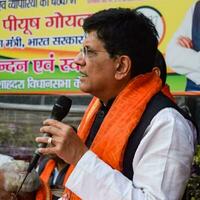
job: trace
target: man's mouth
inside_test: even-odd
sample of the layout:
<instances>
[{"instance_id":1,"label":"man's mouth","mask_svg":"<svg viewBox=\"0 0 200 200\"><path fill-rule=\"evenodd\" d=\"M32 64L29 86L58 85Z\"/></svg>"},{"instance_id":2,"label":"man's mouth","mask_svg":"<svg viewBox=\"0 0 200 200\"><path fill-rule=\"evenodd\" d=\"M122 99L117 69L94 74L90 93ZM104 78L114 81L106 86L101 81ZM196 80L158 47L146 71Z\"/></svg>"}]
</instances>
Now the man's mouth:
<instances>
[{"instance_id":1,"label":"man's mouth","mask_svg":"<svg viewBox=\"0 0 200 200\"><path fill-rule=\"evenodd\" d=\"M80 77L87 77L87 74L83 73L84 72L79 71L80 75Z\"/></svg>"}]
</instances>

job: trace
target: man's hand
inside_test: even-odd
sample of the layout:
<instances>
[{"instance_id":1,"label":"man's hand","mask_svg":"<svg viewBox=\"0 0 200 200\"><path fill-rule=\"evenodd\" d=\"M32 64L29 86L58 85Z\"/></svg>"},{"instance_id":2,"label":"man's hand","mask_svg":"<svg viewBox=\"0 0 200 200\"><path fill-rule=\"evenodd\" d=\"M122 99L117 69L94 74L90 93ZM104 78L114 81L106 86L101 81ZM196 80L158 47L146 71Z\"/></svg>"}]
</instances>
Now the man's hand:
<instances>
[{"instance_id":1,"label":"man's hand","mask_svg":"<svg viewBox=\"0 0 200 200\"><path fill-rule=\"evenodd\" d=\"M77 163L84 154L88 149L84 143L81 140L72 127L56 120L48 119L44 121L44 125L40 130L40 132L50 134L52 138L51 145L46 148L42 148L38 149L40 153L45 154L55 154L62 159L67 163L71 164L76 165ZM37 137L35 142L42 143L48 143L48 138L46 137Z\"/></svg>"},{"instance_id":2,"label":"man's hand","mask_svg":"<svg viewBox=\"0 0 200 200\"><path fill-rule=\"evenodd\" d=\"M178 39L177 43L181 46L185 48L191 48L192 50L193 46L192 41L190 38L182 36L181 35Z\"/></svg>"}]
</instances>

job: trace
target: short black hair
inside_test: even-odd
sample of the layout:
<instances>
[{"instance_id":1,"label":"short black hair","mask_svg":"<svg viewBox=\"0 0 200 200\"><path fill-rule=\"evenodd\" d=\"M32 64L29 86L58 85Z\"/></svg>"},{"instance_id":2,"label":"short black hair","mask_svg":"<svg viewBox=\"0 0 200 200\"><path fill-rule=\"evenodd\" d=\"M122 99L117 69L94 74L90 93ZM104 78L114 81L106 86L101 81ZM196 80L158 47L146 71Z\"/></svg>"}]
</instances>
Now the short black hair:
<instances>
[{"instance_id":1,"label":"short black hair","mask_svg":"<svg viewBox=\"0 0 200 200\"><path fill-rule=\"evenodd\" d=\"M96 31L98 38L104 43L104 47L110 55L111 59L112 58L118 55L125 55L129 56L132 62L132 77L152 71L154 64L158 43L158 34L155 27L150 19L134 9L124 8L112 8L100 11L92 15L85 19L83 26L84 32L88 33L92 31Z\"/></svg>"}]
</instances>

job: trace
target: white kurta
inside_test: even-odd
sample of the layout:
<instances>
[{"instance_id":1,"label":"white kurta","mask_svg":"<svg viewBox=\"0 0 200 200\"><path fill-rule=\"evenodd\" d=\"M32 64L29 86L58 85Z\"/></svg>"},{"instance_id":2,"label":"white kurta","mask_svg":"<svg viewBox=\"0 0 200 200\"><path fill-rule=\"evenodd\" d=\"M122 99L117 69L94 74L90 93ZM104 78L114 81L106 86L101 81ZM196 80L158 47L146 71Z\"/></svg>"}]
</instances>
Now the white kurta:
<instances>
[{"instance_id":1,"label":"white kurta","mask_svg":"<svg viewBox=\"0 0 200 200\"><path fill-rule=\"evenodd\" d=\"M196 132L192 124L185 119L179 112L172 108L165 108L158 113L152 120L150 124L145 131L145 135L139 145L132 162L134 171L133 181L126 178L123 174L116 170L114 170L108 165L97 157L94 153L90 151L86 152L77 165L67 181L66 186L84 200L164 200L178 200L183 194L187 180L190 177L191 165L193 157L196 136Z\"/></svg>"},{"instance_id":2,"label":"white kurta","mask_svg":"<svg viewBox=\"0 0 200 200\"><path fill-rule=\"evenodd\" d=\"M200 52L198 52L192 49L188 48L181 47L177 42L179 37L182 36L188 37L188 38L192 39L192 21L194 9L194 4L187 12L184 19L182 23L178 29L174 34L166 49L166 61L167 65L173 69L173 70L179 74L182 74L197 84L200 84Z\"/></svg>"}]
</instances>

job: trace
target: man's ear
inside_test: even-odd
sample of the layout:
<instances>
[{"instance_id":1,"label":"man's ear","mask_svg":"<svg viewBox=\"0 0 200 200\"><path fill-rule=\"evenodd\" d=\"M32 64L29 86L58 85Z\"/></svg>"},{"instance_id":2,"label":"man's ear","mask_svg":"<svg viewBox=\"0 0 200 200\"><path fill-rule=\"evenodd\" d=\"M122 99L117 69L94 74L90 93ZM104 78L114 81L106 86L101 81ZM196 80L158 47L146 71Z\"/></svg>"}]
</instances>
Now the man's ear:
<instances>
[{"instance_id":1,"label":"man's ear","mask_svg":"<svg viewBox=\"0 0 200 200\"><path fill-rule=\"evenodd\" d=\"M161 73L160 69L157 67L153 67L152 71L156 73L156 75L160 77Z\"/></svg>"},{"instance_id":2,"label":"man's ear","mask_svg":"<svg viewBox=\"0 0 200 200\"><path fill-rule=\"evenodd\" d=\"M121 56L118 58L118 62L115 67L115 79L117 80L121 80L126 77L128 77L131 73L131 61L129 57L127 56Z\"/></svg>"}]
</instances>

